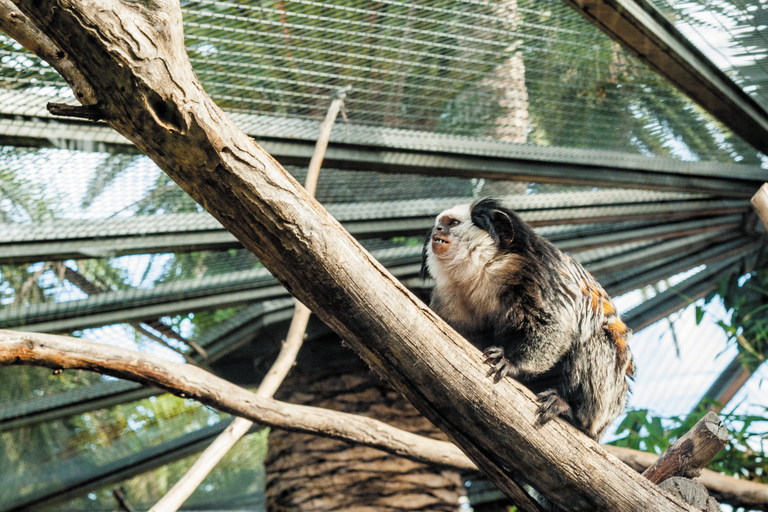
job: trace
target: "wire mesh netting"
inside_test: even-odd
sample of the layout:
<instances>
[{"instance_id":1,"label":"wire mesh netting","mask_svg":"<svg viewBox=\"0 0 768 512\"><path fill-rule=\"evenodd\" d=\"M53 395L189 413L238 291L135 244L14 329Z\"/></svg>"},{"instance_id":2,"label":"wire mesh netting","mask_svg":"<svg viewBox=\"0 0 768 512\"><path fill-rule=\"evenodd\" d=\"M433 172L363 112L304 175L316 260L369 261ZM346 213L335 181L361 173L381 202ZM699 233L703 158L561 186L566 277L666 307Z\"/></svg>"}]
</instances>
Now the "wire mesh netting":
<instances>
[{"instance_id":1,"label":"wire mesh netting","mask_svg":"<svg viewBox=\"0 0 768 512\"><path fill-rule=\"evenodd\" d=\"M765 58L768 53L768 4L764 0L748 1L688 1L654 0L653 4L669 20L699 49L714 63L723 70L764 108L768 105L768 64Z\"/></svg>"},{"instance_id":2,"label":"wire mesh netting","mask_svg":"<svg viewBox=\"0 0 768 512\"><path fill-rule=\"evenodd\" d=\"M253 3L247 2L188 1L182 2L190 60L209 94L227 111L319 120L324 114L329 93L339 86L353 85L345 109L349 121L356 124L485 137L520 143L619 150L673 156L684 159L756 161L756 153L560 1L551 0L543 2L521 1L487 2L329 2L301 1ZM6 37L0 48L0 80L5 88L38 95L71 94L53 70Z\"/></svg>"}]
</instances>

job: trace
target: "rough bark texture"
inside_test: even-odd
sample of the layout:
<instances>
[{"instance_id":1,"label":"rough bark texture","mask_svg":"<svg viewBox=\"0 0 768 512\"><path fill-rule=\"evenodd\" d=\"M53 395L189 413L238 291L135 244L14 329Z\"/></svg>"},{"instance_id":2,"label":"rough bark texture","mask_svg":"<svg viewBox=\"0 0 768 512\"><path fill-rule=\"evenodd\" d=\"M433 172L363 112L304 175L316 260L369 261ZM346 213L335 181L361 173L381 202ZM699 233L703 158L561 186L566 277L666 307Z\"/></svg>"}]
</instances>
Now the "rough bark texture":
<instances>
[{"instance_id":1,"label":"rough bark texture","mask_svg":"<svg viewBox=\"0 0 768 512\"><path fill-rule=\"evenodd\" d=\"M459 497L465 494L461 479L457 471L423 464L391 455L372 448L316 436L278 430L270 433L268 454L266 460L268 509L275 511L340 511L421 510L454 512L459 509ZM292 373L278 394L279 398L292 403L315 406L372 417L408 431L442 440L448 439L386 383L375 375L358 359L341 366L304 367Z\"/></svg>"},{"instance_id":2,"label":"rough bark texture","mask_svg":"<svg viewBox=\"0 0 768 512\"><path fill-rule=\"evenodd\" d=\"M404 394L424 415L446 432L501 489L513 495L515 487L509 473L523 475L551 500L570 510L642 510L675 511L691 509L672 499L560 419L538 427L536 398L521 385L507 378L494 386L489 380L480 354L394 279L361 246L268 155L240 130L207 96L195 76L185 52L180 6L176 0L125 2L118 0L14 0L22 12L71 59L92 87L109 124L132 141L229 230L273 272L287 288L346 340L371 366Z\"/></svg>"},{"instance_id":3,"label":"rough bark texture","mask_svg":"<svg viewBox=\"0 0 768 512\"><path fill-rule=\"evenodd\" d=\"M709 496L705 487L701 484L687 478L679 477L671 477L660 484L659 487L685 502L690 504L697 509L706 512L719 512L720 508L716 501Z\"/></svg>"}]
</instances>

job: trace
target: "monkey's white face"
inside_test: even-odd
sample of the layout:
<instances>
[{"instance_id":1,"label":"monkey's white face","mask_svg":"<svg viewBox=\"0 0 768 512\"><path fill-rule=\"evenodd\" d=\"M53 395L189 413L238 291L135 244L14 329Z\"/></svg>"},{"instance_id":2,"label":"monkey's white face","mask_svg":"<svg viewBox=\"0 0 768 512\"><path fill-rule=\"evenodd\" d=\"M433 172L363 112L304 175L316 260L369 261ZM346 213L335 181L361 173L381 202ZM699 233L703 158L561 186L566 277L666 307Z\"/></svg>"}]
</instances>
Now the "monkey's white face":
<instances>
[{"instance_id":1,"label":"monkey's white face","mask_svg":"<svg viewBox=\"0 0 768 512\"><path fill-rule=\"evenodd\" d=\"M458 284L468 278L477 275L477 271L484 267L496 253L496 248L492 238L483 230L479 228L471 221L471 204L462 204L454 207L443 212L437 216L432 233L431 241L427 246L427 266L431 275L435 278L439 285L447 280Z\"/></svg>"}]
</instances>

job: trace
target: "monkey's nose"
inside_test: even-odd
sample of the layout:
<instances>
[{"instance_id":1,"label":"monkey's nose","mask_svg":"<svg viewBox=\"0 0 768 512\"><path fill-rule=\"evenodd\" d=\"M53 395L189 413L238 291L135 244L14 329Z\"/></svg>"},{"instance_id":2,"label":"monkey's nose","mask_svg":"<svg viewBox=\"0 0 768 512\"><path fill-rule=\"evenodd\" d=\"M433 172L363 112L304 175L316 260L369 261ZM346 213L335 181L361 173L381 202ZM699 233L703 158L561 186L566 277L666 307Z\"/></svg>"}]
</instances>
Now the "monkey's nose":
<instances>
[{"instance_id":1,"label":"monkey's nose","mask_svg":"<svg viewBox=\"0 0 768 512\"><path fill-rule=\"evenodd\" d=\"M442 225L437 225L435 229L437 230L435 231L442 231L444 229Z\"/></svg>"}]
</instances>

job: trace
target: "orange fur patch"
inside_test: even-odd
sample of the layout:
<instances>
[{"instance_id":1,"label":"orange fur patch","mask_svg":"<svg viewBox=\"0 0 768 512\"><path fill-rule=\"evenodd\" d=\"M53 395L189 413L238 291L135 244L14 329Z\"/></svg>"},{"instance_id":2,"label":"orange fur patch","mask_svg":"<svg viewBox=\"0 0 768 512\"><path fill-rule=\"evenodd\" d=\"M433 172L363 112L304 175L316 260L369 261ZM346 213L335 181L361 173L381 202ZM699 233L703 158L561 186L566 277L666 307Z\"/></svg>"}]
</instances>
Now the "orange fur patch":
<instances>
[{"instance_id":1,"label":"orange fur patch","mask_svg":"<svg viewBox=\"0 0 768 512\"><path fill-rule=\"evenodd\" d=\"M591 300L592 311L596 314L601 303L601 294L599 289L592 287L594 288L590 288Z\"/></svg>"},{"instance_id":2,"label":"orange fur patch","mask_svg":"<svg viewBox=\"0 0 768 512\"><path fill-rule=\"evenodd\" d=\"M609 330L613 333L615 333L617 340L617 344L620 337L622 343L626 345L625 339L624 341L623 336L627 331L627 327L625 323L619 319L617 319L609 326Z\"/></svg>"},{"instance_id":3,"label":"orange fur patch","mask_svg":"<svg viewBox=\"0 0 768 512\"><path fill-rule=\"evenodd\" d=\"M604 298L603 305L603 311L606 316L609 315L616 313L616 311L612 304L611 304L609 300L605 299Z\"/></svg>"}]
</instances>

